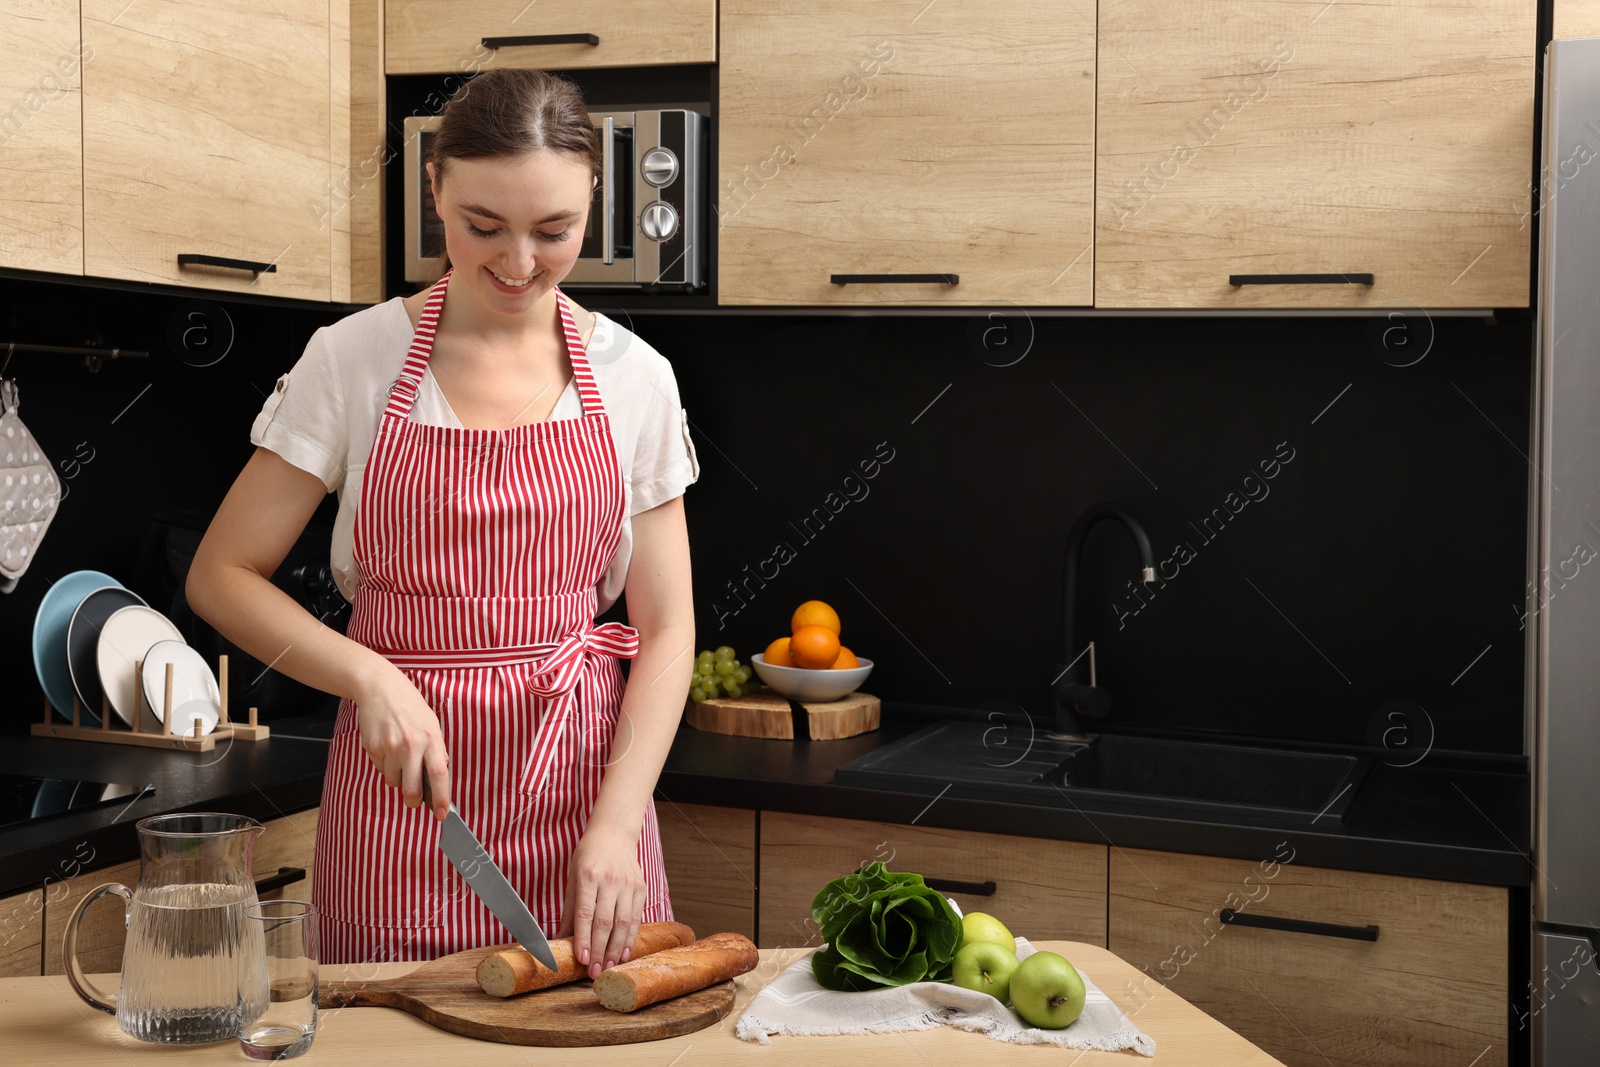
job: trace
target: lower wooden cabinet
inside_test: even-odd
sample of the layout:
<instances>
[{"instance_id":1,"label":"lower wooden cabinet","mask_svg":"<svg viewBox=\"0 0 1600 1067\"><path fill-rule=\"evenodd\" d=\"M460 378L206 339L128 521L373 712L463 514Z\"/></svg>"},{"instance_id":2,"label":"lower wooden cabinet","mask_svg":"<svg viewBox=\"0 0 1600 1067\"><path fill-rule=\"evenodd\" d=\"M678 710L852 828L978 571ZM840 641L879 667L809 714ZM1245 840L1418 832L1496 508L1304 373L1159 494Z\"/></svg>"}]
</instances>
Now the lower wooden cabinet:
<instances>
[{"instance_id":1,"label":"lower wooden cabinet","mask_svg":"<svg viewBox=\"0 0 1600 1067\"><path fill-rule=\"evenodd\" d=\"M750 810L657 801L656 808L675 919L692 927L699 936L722 932L735 932L755 938L756 869L756 812Z\"/></svg>"},{"instance_id":2,"label":"lower wooden cabinet","mask_svg":"<svg viewBox=\"0 0 1600 1067\"><path fill-rule=\"evenodd\" d=\"M0 977L15 977L42 975L43 895L41 890L31 890L0 897Z\"/></svg>"},{"instance_id":3,"label":"lower wooden cabinet","mask_svg":"<svg viewBox=\"0 0 1600 1067\"><path fill-rule=\"evenodd\" d=\"M263 899L310 899L312 860L314 849L317 808L266 822L265 832L258 837L252 856L252 868L258 883L278 878L284 868L305 870L303 882L296 878L262 893ZM137 884L140 865L136 860L110 867L98 869L44 886L43 968L46 975L65 974L62 950L67 922L79 902L103 884L121 883L133 889ZM126 935L125 916L120 897L111 894L90 907L81 922L78 943L79 962L86 973L120 972Z\"/></svg>"},{"instance_id":4,"label":"lower wooden cabinet","mask_svg":"<svg viewBox=\"0 0 1600 1067\"><path fill-rule=\"evenodd\" d=\"M1109 949L1291 1067L1503 1067L1508 1061L1508 890L1501 888L1305 867L1293 862L1294 848L1288 843L1256 862L1117 848L1109 857ZM1375 941L1348 936L1373 927ZM1225 909L1235 918L1259 927L1224 921Z\"/></svg>"},{"instance_id":5,"label":"lower wooden cabinet","mask_svg":"<svg viewBox=\"0 0 1600 1067\"><path fill-rule=\"evenodd\" d=\"M1018 935L1032 939L1067 939L1105 945L1107 846L929 827L762 812L760 834L760 948L818 944L821 939L810 910L814 896L828 882L877 859L893 870L918 872L934 885L952 882L994 887L985 893L945 889L964 911L991 912Z\"/></svg>"}]
</instances>

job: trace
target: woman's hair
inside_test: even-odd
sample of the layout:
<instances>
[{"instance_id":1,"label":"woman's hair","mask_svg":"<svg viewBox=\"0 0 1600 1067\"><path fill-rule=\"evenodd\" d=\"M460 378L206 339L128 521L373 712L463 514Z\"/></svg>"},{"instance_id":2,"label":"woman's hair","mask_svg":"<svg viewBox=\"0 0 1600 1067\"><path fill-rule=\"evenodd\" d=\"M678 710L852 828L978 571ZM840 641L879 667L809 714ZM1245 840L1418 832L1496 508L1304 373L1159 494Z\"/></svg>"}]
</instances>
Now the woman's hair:
<instances>
[{"instance_id":1,"label":"woman's hair","mask_svg":"<svg viewBox=\"0 0 1600 1067\"><path fill-rule=\"evenodd\" d=\"M581 94L572 82L544 71L496 67L473 78L454 94L442 113L441 122L431 144L429 159L441 181L449 160L523 156L543 151L565 154L588 166L596 177L601 173L601 150Z\"/></svg>"}]
</instances>

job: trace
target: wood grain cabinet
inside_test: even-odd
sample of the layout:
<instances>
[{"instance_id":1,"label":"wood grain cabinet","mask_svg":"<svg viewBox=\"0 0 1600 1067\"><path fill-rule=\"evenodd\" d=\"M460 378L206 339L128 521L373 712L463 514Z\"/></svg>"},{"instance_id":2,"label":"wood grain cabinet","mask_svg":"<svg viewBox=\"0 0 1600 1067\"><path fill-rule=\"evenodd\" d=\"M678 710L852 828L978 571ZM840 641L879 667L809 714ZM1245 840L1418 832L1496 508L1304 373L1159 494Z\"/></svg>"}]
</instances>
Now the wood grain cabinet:
<instances>
[{"instance_id":1,"label":"wood grain cabinet","mask_svg":"<svg viewBox=\"0 0 1600 1067\"><path fill-rule=\"evenodd\" d=\"M386 0L386 71L391 74L440 73L473 73L497 65L559 69L716 62L716 0L477 0L466 7L455 0Z\"/></svg>"},{"instance_id":2,"label":"wood grain cabinet","mask_svg":"<svg viewBox=\"0 0 1600 1067\"><path fill-rule=\"evenodd\" d=\"M304 869L305 881L294 880L262 894L264 899L283 898L309 900L317 809L312 809L266 822L253 850L252 865L258 883L279 876L283 867ZM43 965L45 975L65 974L62 949L67 922L78 903L101 885L114 882L135 888L139 875L139 861L93 870L44 886ZM78 945L79 959L86 973L119 972L126 938L124 911L120 897L111 894L91 906L81 922Z\"/></svg>"},{"instance_id":3,"label":"wood grain cabinet","mask_svg":"<svg viewBox=\"0 0 1600 1067\"><path fill-rule=\"evenodd\" d=\"M1092 302L1096 11L1090 0L1015 0L999 5L963 0L908 6L821 0L721 0L718 197L718 302L745 305L1086 305ZM834 284L848 275L876 280Z\"/></svg>"},{"instance_id":4,"label":"wood grain cabinet","mask_svg":"<svg viewBox=\"0 0 1600 1067\"><path fill-rule=\"evenodd\" d=\"M3 154L5 182L0 192L0 267L72 274L83 272L82 162L81 149L81 74L85 55L80 46L78 0L0 0L0 103L0 150Z\"/></svg>"},{"instance_id":5,"label":"wood grain cabinet","mask_svg":"<svg viewBox=\"0 0 1600 1067\"><path fill-rule=\"evenodd\" d=\"M42 974L43 912L43 891L36 889L10 894L0 899L0 977L15 977L36 976Z\"/></svg>"},{"instance_id":6,"label":"wood grain cabinet","mask_svg":"<svg viewBox=\"0 0 1600 1067\"><path fill-rule=\"evenodd\" d=\"M229 0L195 6L171 0L83 0L83 42L94 56L84 67L84 175L85 273L95 276L327 301L331 294L331 235L324 209L330 178L329 0L283 0L271 5ZM221 263L192 261L184 257L209 257Z\"/></svg>"},{"instance_id":7,"label":"wood grain cabinet","mask_svg":"<svg viewBox=\"0 0 1600 1067\"><path fill-rule=\"evenodd\" d=\"M918 826L762 812L760 844L760 947L769 948L820 944L819 930L811 916L812 899L827 883L877 859L893 870L917 872L956 901L963 911L979 910L994 914L1019 936L1035 939L1068 939L1104 945L1106 929L1106 846Z\"/></svg>"},{"instance_id":8,"label":"wood grain cabinet","mask_svg":"<svg viewBox=\"0 0 1600 1067\"><path fill-rule=\"evenodd\" d=\"M1555 0L1553 7L1552 39L1574 38L1600 36L1600 0Z\"/></svg>"},{"instance_id":9,"label":"wood grain cabinet","mask_svg":"<svg viewBox=\"0 0 1600 1067\"><path fill-rule=\"evenodd\" d=\"M1500 888L1305 867L1293 862L1294 848L1287 843L1255 862L1129 849L1113 849L1109 862L1109 944L1113 951L1291 1067L1502 1067L1507 1061L1508 890Z\"/></svg>"},{"instance_id":10,"label":"wood grain cabinet","mask_svg":"<svg viewBox=\"0 0 1600 1067\"><path fill-rule=\"evenodd\" d=\"M1534 128L1535 14L1534 0L1412 0L1371 4L1222 2L1200 5L1153 0L1100 0L1095 264L1096 305L1109 308L1515 307L1528 305L1531 147ZM1230 284L1240 278L1316 276L1296 284ZM1369 274L1371 285L1345 282Z\"/></svg>"},{"instance_id":11,"label":"wood grain cabinet","mask_svg":"<svg viewBox=\"0 0 1600 1067\"><path fill-rule=\"evenodd\" d=\"M756 891L756 813L750 810L657 801L656 808L675 919L691 926L699 937L721 932L737 932L754 939Z\"/></svg>"}]
</instances>

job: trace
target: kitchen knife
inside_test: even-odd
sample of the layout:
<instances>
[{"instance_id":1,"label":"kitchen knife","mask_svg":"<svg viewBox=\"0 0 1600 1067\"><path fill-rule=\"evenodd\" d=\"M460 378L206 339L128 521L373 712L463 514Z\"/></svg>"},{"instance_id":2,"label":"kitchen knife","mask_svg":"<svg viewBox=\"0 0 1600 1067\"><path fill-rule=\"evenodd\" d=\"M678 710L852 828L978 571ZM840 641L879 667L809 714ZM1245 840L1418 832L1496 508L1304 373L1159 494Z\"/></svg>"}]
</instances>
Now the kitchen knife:
<instances>
[{"instance_id":1,"label":"kitchen knife","mask_svg":"<svg viewBox=\"0 0 1600 1067\"><path fill-rule=\"evenodd\" d=\"M489 910L511 933L516 940L541 963L552 970L558 969L555 957L544 933L524 902L465 823L452 802L439 836L439 847Z\"/></svg>"}]
</instances>

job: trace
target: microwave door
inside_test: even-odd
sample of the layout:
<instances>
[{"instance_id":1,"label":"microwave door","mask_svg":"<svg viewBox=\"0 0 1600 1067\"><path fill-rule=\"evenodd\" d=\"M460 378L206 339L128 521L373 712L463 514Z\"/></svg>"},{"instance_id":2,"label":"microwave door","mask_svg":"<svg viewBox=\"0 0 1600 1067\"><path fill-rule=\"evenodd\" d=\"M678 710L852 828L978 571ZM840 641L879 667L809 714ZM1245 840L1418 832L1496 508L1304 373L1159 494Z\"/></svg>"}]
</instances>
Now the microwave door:
<instances>
[{"instance_id":1,"label":"microwave door","mask_svg":"<svg viewBox=\"0 0 1600 1067\"><path fill-rule=\"evenodd\" d=\"M633 202L634 112L590 113L602 148L602 174L594 192L579 258L565 279L565 283L625 286L635 285Z\"/></svg>"}]
</instances>

